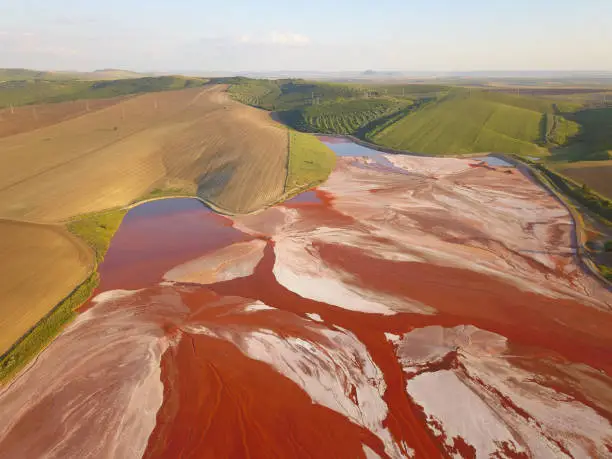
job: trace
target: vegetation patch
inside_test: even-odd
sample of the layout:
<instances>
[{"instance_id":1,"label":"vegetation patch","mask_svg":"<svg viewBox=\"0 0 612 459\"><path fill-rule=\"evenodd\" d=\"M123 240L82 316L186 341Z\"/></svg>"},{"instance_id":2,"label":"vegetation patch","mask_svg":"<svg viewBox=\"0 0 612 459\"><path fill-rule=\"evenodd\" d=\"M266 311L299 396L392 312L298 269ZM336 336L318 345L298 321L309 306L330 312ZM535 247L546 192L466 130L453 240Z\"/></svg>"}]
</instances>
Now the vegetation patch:
<instances>
[{"instance_id":1,"label":"vegetation patch","mask_svg":"<svg viewBox=\"0 0 612 459\"><path fill-rule=\"evenodd\" d=\"M106 211L87 214L79 216L69 222L67 226L70 231L84 240L94 249L96 256L96 262L99 264L103 259L110 245L111 239L119 227L123 218L128 211L124 209L115 209Z\"/></svg>"},{"instance_id":2,"label":"vegetation patch","mask_svg":"<svg viewBox=\"0 0 612 459\"><path fill-rule=\"evenodd\" d=\"M564 117L568 119L571 123L579 128L572 138L568 137L569 143L567 147L554 152L556 161L567 161L571 162L584 161L598 161L612 159L612 108L607 107L605 108L594 108L577 111L573 113L563 113Z\"/></svg>"},{"instance_id":3,"label":"vegetation patch","mask_svg":"<svg viewBox=\"0 0 612 459\"><path fill-rule=\"evenodd\" d=\"M607 279L611 281L612 281L612 267L604 265L598 265L598 267L602 275Z\"/></svg>"},{"instance_id":4,"label":"vegetation patch","mask_svg":"<svg viewBox=\"0 0 612 459\"><path fill-rule=\"evenodd\" d=\"M572 138L578 134L580 128L578 124L563 117L563 116L547 112L542 115L541 128L541 146L555 147L564 145Z\"/></svg>"},{"instance_id":5,"label":"vegetation patch","mask_svg":"<svg viewBox=\"0 0 612 459\"><path fill-rule=\"evenodd\" d=\"M335 164L336 158L335 154L325 145L321 142L315 136L294 131L289 131L289 151L287 173L287 178L285 186L285 192L290 193L296 190L316 185L325 181L333 169Z\"/></svg>"},{"instance_id":6,"label":"vegetation patch","mask_svg":"<svg viewBox=\"0 0 612 459\"><path fill-rule=\"evenodd\" d=\"M135 203L146 200L165 197L180 196L195 196L195 193L183 188L171 187L173 188L156 188L151 191L150 192L134 202Z\"/></svg>"}]
</instances>

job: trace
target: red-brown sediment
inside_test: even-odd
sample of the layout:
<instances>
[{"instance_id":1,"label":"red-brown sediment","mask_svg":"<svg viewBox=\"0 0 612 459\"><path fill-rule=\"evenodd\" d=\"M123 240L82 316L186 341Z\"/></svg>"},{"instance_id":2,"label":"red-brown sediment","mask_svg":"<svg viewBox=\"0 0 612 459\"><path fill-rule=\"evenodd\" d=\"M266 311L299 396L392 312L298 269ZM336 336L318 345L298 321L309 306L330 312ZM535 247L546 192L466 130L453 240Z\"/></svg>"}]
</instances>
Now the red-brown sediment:
<instances>
[{"instance_id":1,"label":"red-brown sediment","mask_svg":"<svg viewBox=\"0 0 612 459\"><path fill-rule=\"evenodd\" d=\"M564 208L520 173L506 174L494 167L471 167L479 162L470 160L385 156L392 166L366 159L342 158L326 184L305 196L256 214L229 219L206 211L192 200L149 204L127 214L102 267L100 293L76 320L12 385L0 390L0 457L41 457L75 453L105 457L372 457L436 457L441 455L527 457L604 457L612 446L612 296L577 266L570 241L571 219Z\"/></svg>"}]
</instances>

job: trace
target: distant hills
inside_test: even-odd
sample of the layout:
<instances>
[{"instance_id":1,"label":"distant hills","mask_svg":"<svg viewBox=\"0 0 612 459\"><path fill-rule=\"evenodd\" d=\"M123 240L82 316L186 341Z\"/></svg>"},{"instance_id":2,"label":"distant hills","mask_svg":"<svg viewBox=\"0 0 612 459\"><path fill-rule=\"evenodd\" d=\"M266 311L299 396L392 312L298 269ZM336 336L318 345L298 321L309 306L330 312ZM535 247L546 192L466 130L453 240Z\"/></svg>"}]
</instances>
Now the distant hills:
<instances>
[{"instance_id":1,"label":"distant hills","mask_svg":"<svg viewBox=\"0 0 612 459\"><path fill-rule=\"evenodd\" d=\"M36 80L58 81L67 80L113 80L135 78L140 78L153 75L118 69L106 69L96 70L92 72L52 71L45 71L17 68L5 68L0 70L0 82L7 81Z\"/></svg>"},{"instance_id":2,"label":"distant hills","mask_svg":"<svg viewBox=\"0 0 612 459\"><path fill-rule=\"evenodd\" d=\"M0 70L0 74L9 77L3 80L0 76L0 109L4 107L61 102L85 99L98 99L152 92L176 90L200 86L207 83L208 79L177 76L136 77L110 78L110 74L119 75L114 71L105 70L91 73L98 75L97 79L66 77L62 78L55 73L39 72L16 69Z\"/></svg>"}]
</instances>

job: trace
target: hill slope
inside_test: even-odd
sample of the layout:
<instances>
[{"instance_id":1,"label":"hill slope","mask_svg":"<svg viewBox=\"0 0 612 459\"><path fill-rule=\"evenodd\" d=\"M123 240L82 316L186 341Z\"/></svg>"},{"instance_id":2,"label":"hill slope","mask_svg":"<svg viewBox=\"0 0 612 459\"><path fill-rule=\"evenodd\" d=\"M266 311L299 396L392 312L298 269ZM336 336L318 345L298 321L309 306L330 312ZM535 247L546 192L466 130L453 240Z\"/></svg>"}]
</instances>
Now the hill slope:
<instances>
[{"instance_id":1,"label":"hill slope","mask_svg":"<svg viewBox=\"0 0 612 459\"><path fill-rule=\"evenodd\" d=\"M231 100L225 92L225 86L210 86L177 91L145 94L119 100L76 117L47 126L32 125L32 130L0 138L0 288L2 306L8 311L0 322L0 354L34 324L76 286L91 271L92 255L90 249L58 225L76 215L125 205L139 199L155 189L173 188L188 194L196 194L222 210L235 213L249 212L276 201L284 194L287 171L289 138L286 128L272 121L267 113ZM325 154L305 143L296 150L296 161L292 161L292 185L301 186L315 173L317 180L326 170L314 168L317 158Z\"/></svg>"},{"instance_id":2,"label":"hill slope","mask_svg":"<svg viewBox=\"0 0 612 459\"><path fill-rule=\"evenodd\" d=\"M246 104L277 112L279 118L286 124L299 131L335 134L355 134L361 130L368 130L372 123L399 113L417 101L436 98L449 88L435 85L401 84L382 85L378 84L336 83L314 82L302 80L255 80L244 78L232 78L226 80L231 84L230 93L234 99Z\"/></svg>"},{"instance_id":3,"label":"hill slope","mask_svg":"<svg viewBox=\"0 0 612 459\"><path fill-rule=\"evenodd\" d=\"M0 139L0 198L0 217L41 221L59 221L79 213L90 212L129 203L154 187L163 186L170 182L194 189L199 188L203 197L232 212L250 211L267 202L274 201L283 192L288 144L286 129L272 122L266 113L230 100L219 85L173 92L152 93L130 98L106 108L58 124Z\"/></svg>"},{"instance_id":4,"label":"hill slope","mask_svg":"<svg viewBox=\"0 0 612 459\"><path fill-rule=\"evenodd\" d=\"M64 80L101 80L112 79L114 80L128 78L139 78L147 75L125 70L115 69L102 69L91 72L51 71L45 71L17 68L0 68L0 81L31 80L49 80L53 81Z\"/></svg>"},{"instance_id":5,"label":"hill slope","mask_svg":"<svg viewBox=\"0 0 612 459\"><path fill-rule=\"evenodd\" d=\"M196 78L188 78L177 76L164 76L162 77L151 77L96 81L30 79L0 81L0 108L4 107L37 104L53 103L85 99L97 99L151 92L157 92L203 86L208 80Z\"/></svg>"},{"instance_id":6,"label":"hill slope","mask_svg":"<svg viewBox=\"0 0 612 459\"><path fill-rule=\"evenodd\" d=\"M373 136L372 141L391 148L434 154L451 154L495 151L522 154L542 154L538 144L543 140L543 118L554 111L552 103L541 99L516 97L493 93L458 91L435 103L409 114L395 123Z\"/></svg>"}]
</instances>

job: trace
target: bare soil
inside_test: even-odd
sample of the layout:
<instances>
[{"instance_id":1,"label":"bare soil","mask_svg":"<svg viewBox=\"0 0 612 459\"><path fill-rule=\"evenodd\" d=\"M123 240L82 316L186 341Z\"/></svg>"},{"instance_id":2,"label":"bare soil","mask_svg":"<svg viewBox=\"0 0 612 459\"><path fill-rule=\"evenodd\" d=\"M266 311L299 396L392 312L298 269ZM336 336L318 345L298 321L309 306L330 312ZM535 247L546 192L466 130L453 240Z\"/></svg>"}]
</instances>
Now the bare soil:
<instances>
[{"instance_id":1,"label":"bare soil","mask_svg":"<svg viewBox=\"0 0 612 459\"><path fill-rule=\"evenodd\" d=\"M44 225L0 220L0 354L4 353L11 345L34 325L81 282L88 276L92 268L93 254L87 245L66 231L61 225Z\"/></svg>"},{"instance_id":2,"label":"bare soil","mask_svg":"<svg viewBox=\"0 0 612 459\"><path fill-rule=\"evenodd\" d=\"M128 99L101 110L44 128L0 139L0 217L23 220L51 222L64 220L74 215L127 204L156 187L175 186L197 188L200 196L231 212L251 211L278 198L282 193L286 173L287 143L286 129L273 122L266 113L230 100L221 85L179 91L148 94Z\"/></svg>"},{"instance_id":3,"label":"bare soil","mask_svg":"<svg viewBox=\"0 0 612 459\"><path fill-rule=\"evenodd\" d=\"M107 99L82 100L58 103L37 105L32 105L10 108L0 109L0 138L31 131L89 114L95 111L108 107L125 100L125 96Z\"/></svg>"},{"instance_id":4,"label":"bare soil","mask_svg":"<svg viewBox=\"0 0 612 459\"><path fill-rule=\"evenodd\" d=\"M580 167L569 167L560 169L560 172L575 180L580 183L583 183L602 195L612 200L612 161L602 161L590 167L585 163L580 163Z\"/></svg>"}]
</instances>

